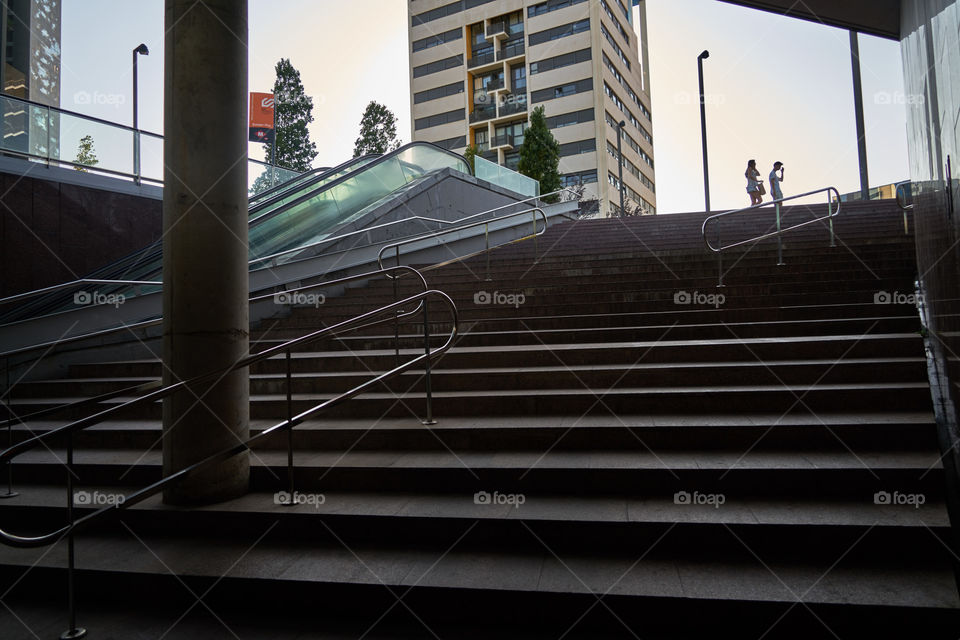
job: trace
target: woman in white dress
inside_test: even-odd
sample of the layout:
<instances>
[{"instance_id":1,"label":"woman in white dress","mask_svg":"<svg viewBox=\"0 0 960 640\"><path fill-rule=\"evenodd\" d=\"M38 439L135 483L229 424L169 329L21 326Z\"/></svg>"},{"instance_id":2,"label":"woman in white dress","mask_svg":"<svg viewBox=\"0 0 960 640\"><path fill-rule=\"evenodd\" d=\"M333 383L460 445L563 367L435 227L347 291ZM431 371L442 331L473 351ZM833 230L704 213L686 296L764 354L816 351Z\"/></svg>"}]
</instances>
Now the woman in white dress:
<instances>
[{"instance_id":1,"label":"woman in white dress","mask_svg":"<svg viewBox=\"0 0 960 640\"><path fill-rule=\"evenodd\" d=\"M759 179L761 174L756 167L756 160L750 159L745 174L747 181L747 185L746 189L751 199L751 206L762 204L763 200L760 190L761 181Z\"/></svg>"}]
</instances>

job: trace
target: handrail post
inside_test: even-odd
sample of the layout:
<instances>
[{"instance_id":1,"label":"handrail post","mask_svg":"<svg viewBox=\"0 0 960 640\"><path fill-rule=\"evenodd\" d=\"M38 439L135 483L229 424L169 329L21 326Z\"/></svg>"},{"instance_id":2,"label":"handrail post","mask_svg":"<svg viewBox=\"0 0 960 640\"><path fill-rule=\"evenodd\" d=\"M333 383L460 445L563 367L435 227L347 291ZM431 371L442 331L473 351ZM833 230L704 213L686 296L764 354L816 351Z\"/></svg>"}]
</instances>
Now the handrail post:
<instances>
[{"instance_id":1,"label":"handrail post","mask_svg":"<svg viewBox=\"0 0 960 640\"><path fill-rule=\"evenodd\" d=\"M538 257L538 251L537 228L536 230L537 224L536 215L537 211L535 208L532 212L532 233L534 241L535 257L535 262Z\"/></svg>"},{"instance_id":2,"label":"handrail post","mask_svg":"<svg viewBox=\"0 0 960 640\"><path fill-rule=\"evenodd\" d=\"M426 417L421 423L427 426L433 425L437 422L433 417L432 398L431 375L430 344L430 335L428 309L428 300L424 297L423 303L424 343L424 348L426 356L425 361L425 383L426 405Z\"/></svg>"},{"instance_id":3,"label":"handrail post","mask_svg":"<svg viewBox=\"0 0 960 640\"><path fill-rule=\"evenodd\" d=\"M287 430L287 446L288 452L287 467L289 498L287 505L291 505L295 504L294 495L295 486L294 481L293 440L293 431L291 423L293 418L292 387L291 350L287 349L285 354L286 366L286 386L287 392L286 396L287 416L288 423Z\"/></svg>"},{"instance_id":4,"label":"handrail post","mask_svg":"<svg viewBox=\"0 0 960 640\"><path fill-rule=\"evenodd\" d=\"M490 270L490 256L489 233L489 221L484 225L485 231L485 243L486 265L486 281L491 281Z\"/></svg>"},{"instance_id":5,"label":"handrail post","mask_svg":"<svg viewBox=\"0 0 960 640\"><path fill-rule=\"evenodd\" d=\"M717 240L719 249L717 250L718 266L718 283L717 288L724 288L723 279L723 272L722 249L722 241L720 227L720 220L716 219L717 227Z\"/></svg>"},{"instance_id":6,"label":"handrail post","mask_svg":"<svg viewBox=\"0 0 960 640\"><path fill-rule=\"evenodd\" d=\"M834 226L833 219L833 208L832 193L828 190L827 194L828 196L828 216L830 235L830 247L836 247L835 238Z\"/></svg>"},{"instance_id":7,"label":"handrail post","mask_svg":"<svg viewBox=\"0 0 960 640\"><path fill-rule=\"evenodd\" d=\"M395 344L395 360L396 366L400 366L399 327L399 318L401 311L397 310L394 314ZM392 278L394 298L394 302L398 302L398 287L397 280L400 275L396 274ZM396 265L398 268L400 263L399 250L399 245L395 246L396 258Z\"/></svg>"},{"instance_id":8,"label":"handrail post","mask_svg":"<svg viewBox=\"0 0 960 640\"><path fill-rule=\"evenodd\" d=\"M782 242L781 219L781 205L779 202L775 204L776 220L778 251L778 266L783 266L784 264L782 254Z\"/></svg>"},{"instance_id":9,"label":"handrail post","mask_svg":"<svg viewBox=\"0 0 960 640\"><path fill-rule=\"evenodd\" d=\"M73 458L73 435L71 431L67 436L67 518L70 528L67 534L68 552L68 569L67 573L68 593L69 630L60 635L60 640L74 640L85 637L87 633L86 629L76 627L76 608L74 583L75 573L75 541L72 526L74 521Z\"/></svg>"},{"instance_id":10,"label":"handrail post","mask_svg":"<svg viewBox=\"0 0 960 640\"><path fill-rule=\"evenodd\" d=\"M8 440L7 444L8 448L13 446L12 435L13 417L14 413L10 405L10 397L12 390L10 384L10 360L8 356L4 361L5 369L5 374L4 399L3 403L6 410ZM5 499L14 497L20 495L12 489L12 469L13 463L11 459L7 464L7 490L5 494L0 494L0 499Z\"/></svg>"}]
</instances>

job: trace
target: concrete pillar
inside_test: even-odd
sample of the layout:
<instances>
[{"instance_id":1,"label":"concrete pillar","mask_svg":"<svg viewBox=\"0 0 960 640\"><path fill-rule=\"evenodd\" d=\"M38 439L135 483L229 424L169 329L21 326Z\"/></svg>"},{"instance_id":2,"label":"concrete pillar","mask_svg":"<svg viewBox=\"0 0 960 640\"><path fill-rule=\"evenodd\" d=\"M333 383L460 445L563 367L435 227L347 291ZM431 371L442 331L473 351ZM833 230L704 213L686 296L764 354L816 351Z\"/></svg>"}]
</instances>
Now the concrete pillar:
<instances>
[{"instance_id":1,"label":"concrete pillar","mask_svg":"<svg viewBox=\"0 0 960 640\"><path fill-rule=\"evenodd\" d=\"M856 127L858 142L859 171L861 188L861 196L863 200L869 200L869 182L863 97L862 90L861 67L858 38L858 32L850 30L851 61L853 80L854 104Z\"/></svg>"},{"instance_id":2,"label":"concrete pillar","mask_svg":"<svg viewBox=\"0 0 960 640\"><path fill-rule=\"evenodd\" d=\"M248 353L247 142L247 0L165 0L165 42L163 250L164 383L186 379L229 366ZM242 370L166 399L163 408L163 471L166 476L249 436L249 374ZM173 504L193 504L219 501L242 495L249 487L249 457L244 453L166 491L163 500Z\"/></svg>"}]
</instances>

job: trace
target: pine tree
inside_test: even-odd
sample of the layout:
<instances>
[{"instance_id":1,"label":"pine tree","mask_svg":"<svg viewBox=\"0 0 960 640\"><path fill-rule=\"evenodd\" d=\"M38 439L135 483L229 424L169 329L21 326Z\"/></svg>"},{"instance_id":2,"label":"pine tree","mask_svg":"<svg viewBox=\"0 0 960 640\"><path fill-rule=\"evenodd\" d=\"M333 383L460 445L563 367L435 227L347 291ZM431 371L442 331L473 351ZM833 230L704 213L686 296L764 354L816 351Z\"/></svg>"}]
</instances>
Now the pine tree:
<instances>
[{"instance_id":1,"label":"pine tree","mask_svg":"<svg viewBox=\"0 0 960 640\"><path fill-rule=\"evenodd\" d=\"M77 165L96 166L99 162L94 149L94 143L92 135L87 135L80 139L78 149L77 155L74 161ZM75 166L74 168L79 171L85 172L88 170L81 166Z\"/></svg>"},{"instance_id":2,"label":"pine tree","mask_svg":"<svg viewBox=\"0 0 960 640\"><path fill-rule=\"evenodd\" d=\"M303 172L310 169L312 161L317 155L316 144L310 141L307 125L314 120L312 98L306 95L300 77L300 72L293 67L289 59L282 58L276 65L276 80L274 86L276 128L274 132L276 147L275 164L279 166ZM272 159L273 143L268 142L264 146L267 163Z\"/></svg>"},{"instance_id":3,"label":"pine tree","mask_svg":"<svg viewBox=\"0 0 960 640\"><path fill-rule=\"evenodd\" d=\"M559 144L547 127L546 120L544 114L544 108L541 106L534 109L530 117L530 125L524 134L524 141L519 150L519 160L518 171L522 174L539 181L541 193L551 193L559 190L562 186L558 169L560 149ZM556 195L543 199L547 202L557 202L560 198Z\"/></svg>"},{"instance_id":4,"label":"pine tree","mask_svg":"<svg viewBox=\"0 0 960 640\"><path fill-rule=\"evenodd\" d=\"M372 100L367 106L360 121L360 134L355 142L354 157L369 154L383 154L396 149L400 147L401 143L397 136L396 128L397 118L387 107Z\"/></svg>"}]
</instances>

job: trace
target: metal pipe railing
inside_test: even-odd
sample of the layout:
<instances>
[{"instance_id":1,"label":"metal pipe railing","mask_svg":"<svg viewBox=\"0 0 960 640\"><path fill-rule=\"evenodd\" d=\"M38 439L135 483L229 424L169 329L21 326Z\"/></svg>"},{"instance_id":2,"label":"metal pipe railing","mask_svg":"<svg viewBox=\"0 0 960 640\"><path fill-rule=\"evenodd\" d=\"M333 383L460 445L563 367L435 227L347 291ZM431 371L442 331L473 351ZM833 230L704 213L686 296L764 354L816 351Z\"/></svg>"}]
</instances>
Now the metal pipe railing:
<instances>
[{"instance_id":1,"label":"metal pipe railing","mask_svg":"<svg viewBox=\"0 0 960 640\"><path fill-rule=\"evenodd\" d=\"M392 248L395 252L395 258L399 267L400 259L400 247L405 245L480 226L485 226L485 244L487 280L490 280L490 268L489 257L491 248L489 238L489 223L497 222L515 217L532 215L533 230L530 235L509 241L514 242L532 238L536 241L536 237L545 233L548 226L547 216L541 208L533 208L528 210L456 227L430 232L381 247L377 259L379 268L383 269L383 254ZM541 215L543 222L543 228L537 231L537 214ZM457 260L463 259L470 256L463 256ZM535 245L535 256L538 250Z\"/></svg>"},{"instance_id":2,"label":"metal pipe railing","mask_svg":"<svg viewBox=\"0 0 960 640\"><path fill-rule=\"evenodd\" d=\"M701 228L702 237L707 248L718 255L718 288L724 286L723 279L722 252L728 249L758 242L765 239L776 237L778 241L778 265L784 265L782 257L782 236L786 233L805 226L827 220L829 224L830 240L830 247L836 247L833 220L840 212L841 204L839 191L834 187L825 188L772 201L761 206L755 205L710 216L705 219ZM717 237L719 246L714 246L708 238L707 233L707 228L710 223L736 214L760 209L771 204L775 206L775 217L776 231L726 245L720 241L720 234L719 221L717 225ZM785 228L781 225L781 203L815 195L827 192L828 216L820 217ZM836 210L832 209L834 201L830 194L836 194Z\"/></svg>"},{"instance_id":3,"label":"metal pipe railing","mask_svg":"<svg viewBox=\"0 0 960 640\"><path fill-rule=\"evenodd\" d=\"M0 465L11 463L16 457L52 439L74 434L132 408L161 400L190 386L217 379L223 376L281 354L285 355L295 348L332 336L393 320L396 311L415 302L425 310L425 327L430 322L426 314L428 297L440 297L451 311L452 326L448 340L440 347L431 351L429 344L429 328L425 328L424 341L426 345L423 354L351 389L295 415L290 410L287 419L238 444L216 453L128 496L118 503L100 509L49 533L32 536L22 536L0 529L0 542L17 547L37 547L55 542L89 525L109 512L128 508L156 494L172 483L250 449L252 445L283 429L291 429L317 413L342 403L422 363L427 363L449 350L456 338L458 331L458 312L452 299L442 291L428 290L350 319L274 346L244 358L227 368L161 387L138 398L32 437L9 447L0 454ZM73 440L68 438L68 460L72 458ZM68 509L73 507L73 494L68 495ZM427 407L427 417L432 420L432 407ZM375 319L388 313L390 317L380 320ZM427 402L431 400L427 383ZM287 460L292 465L292 454ZM428 366L425 375L430 376Z\"/></svg>"},{"instance_id":4,"label":"metal pipe railing","mask_svg":"<svg viewBox=\"0 0 960 640\"><path fill-rule=\"evenodd\" d=\"M908 180L895 184L895 196L897 204L902 211L904 227L904 234L909 236L908 212L913 211L912 194L912 181ZM907 204L907 199L906 195L900 195L905 192L909 192L911 200L910 204Z\"/></svg>"}]
</instances>

